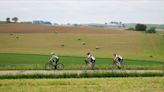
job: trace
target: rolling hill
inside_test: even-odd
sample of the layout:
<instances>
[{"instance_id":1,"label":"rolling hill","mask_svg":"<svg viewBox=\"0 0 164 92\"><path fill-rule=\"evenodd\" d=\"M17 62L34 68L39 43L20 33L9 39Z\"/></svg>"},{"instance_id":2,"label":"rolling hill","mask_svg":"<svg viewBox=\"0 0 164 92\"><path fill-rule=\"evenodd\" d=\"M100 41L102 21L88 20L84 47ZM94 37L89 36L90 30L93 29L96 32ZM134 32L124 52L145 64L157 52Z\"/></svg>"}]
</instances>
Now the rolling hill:
<instances>
[{"instance_id":1,"label":"rolling hill","mask_svg":"<svg viewBox=\"0 0 164 92\"><path fill-rule=\"evenodd\" d=\"M81 27L64 26L52 26L44 25L32 24L28 24L12 23L7 23L3 24L0 24L0 33L112 33L110 32L114 33L112 32L117 33L119 33L123 30L113 29L107 29L97 28Z\"/></svg>"},{"instance_id":2,"label":"rolling hill","mask_svg":"<svg viewBox=\"0 0 164 92\"><path fill-rule=\"evenodd\" d=\"M85 56L86 52L90 51L97 57L113 57L113 53L115 52L119 53L125 58L131 59L152 60L158 60L163 61L164 59L164 36L163 38L164 32L158 32L155 34L148 34L141 32L132 31L128 31L116 29L104 29L98 28L78 27L74 27L52 26L41 25L23 24L1 24L0 27L0 53L19 53L40 54L48 54L53 51L63 56Z\"/></svg>"}]
</instances>

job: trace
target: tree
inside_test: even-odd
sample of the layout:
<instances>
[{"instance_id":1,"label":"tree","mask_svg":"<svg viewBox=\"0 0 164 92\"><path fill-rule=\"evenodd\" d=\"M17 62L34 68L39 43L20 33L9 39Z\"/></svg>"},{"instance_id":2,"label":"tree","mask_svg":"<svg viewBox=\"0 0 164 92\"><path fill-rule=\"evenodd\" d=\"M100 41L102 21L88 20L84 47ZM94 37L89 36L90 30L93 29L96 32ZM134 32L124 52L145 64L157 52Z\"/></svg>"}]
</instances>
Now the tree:
<instances>
[{"instance_id":1,"label":"tree","mask_svg":"<svg viewBox=\"0 0 164 92\"><path fill-rule=\"evenodd\" d=\"M9 23L11 22L9 16L7 19L6 17L6 22Z\"/></svg>"},{"instance_id":2,"label":"tree","mask_svg":"<svg viewBox=\"0 0 164 92\"><path fill-rule=\"evenodd\" d=\"M153 27L151 28L145 32L149 33L156 33L156 29L157 28Z\"/></svg>"},{"instance_id":3,"label":"tree","mask_svg":"<svg viewBox=\"0 0 164 92\"><path fill-rule=\"evenodd\" d=\"M122 24L122 27L125 28L126 28L125 24Z\"/></svg>"},{"instance_id":4,"label":"tree","mask_svg":"<svg viewBox=\"0 0 164 92\"><path fill-rule=\"evenodd\" d=\"M147 26L144 24L136 24L135 29L137 31L146 31Z\"/></svg>"},{"instance_id":5,"label":"tree","mask_svg":"<svg viewBox=\"0 0 164 92\"><path fill-rule=\"evenodd\" d=\"M12 19L15 23L19 20L18 19L17 17L13 17Z\"/></svg>"}]
</instances>

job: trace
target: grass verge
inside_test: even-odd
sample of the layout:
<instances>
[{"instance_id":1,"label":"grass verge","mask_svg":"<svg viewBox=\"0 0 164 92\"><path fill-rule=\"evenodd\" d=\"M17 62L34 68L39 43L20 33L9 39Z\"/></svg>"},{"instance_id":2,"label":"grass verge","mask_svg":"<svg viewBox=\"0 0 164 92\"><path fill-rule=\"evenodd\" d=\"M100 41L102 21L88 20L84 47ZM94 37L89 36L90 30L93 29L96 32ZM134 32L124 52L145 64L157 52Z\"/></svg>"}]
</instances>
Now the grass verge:
<instances>
[{"instance_id":1,"label":"grass verge","mask_svg":"<svg viewBox=\"0 0 164 92\"><path fill-rule=\"evenodd\" d=\"M108 73L89 73L85 72L83 73L78 74L72 73L56 74L29 74L13 75L0 75L0 79L35 79L50 78L99 78L114 77L162 77L164 76L164 72L155 72L151 73L153 72L141 73L134 73L136 72L132 73L122 72L118 73L114 72Z\"/></svg>"}]
</instances>

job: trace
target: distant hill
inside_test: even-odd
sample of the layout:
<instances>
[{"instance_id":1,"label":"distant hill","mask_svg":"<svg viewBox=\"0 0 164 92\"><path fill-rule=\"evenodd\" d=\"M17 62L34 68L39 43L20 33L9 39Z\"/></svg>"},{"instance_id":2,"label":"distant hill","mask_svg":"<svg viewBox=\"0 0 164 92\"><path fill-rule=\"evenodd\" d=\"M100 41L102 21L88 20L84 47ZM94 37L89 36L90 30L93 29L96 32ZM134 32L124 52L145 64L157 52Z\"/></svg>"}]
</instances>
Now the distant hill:
<instances>
[{"instance_id":1,"label":"distant hill","mask_svg":"<svg viewBox=\"0 0 164 92\"><path fill-rule=\"evenodd\" d=\"M3 24L0 24L0 32L3 33L10 33L8 32L12 33L10 32L17 33L47 33L49 32L54 33L52 32L57 33L57 32L62 33L67 33L71 32L78 33L118 33L123 31L121 30L116 29L112 28L111 29L95 28L87 27L83 26L81 27L65 26L52 26L37 24L30 24L14 23L7 23Z\"/></svg>"}]
</instances>

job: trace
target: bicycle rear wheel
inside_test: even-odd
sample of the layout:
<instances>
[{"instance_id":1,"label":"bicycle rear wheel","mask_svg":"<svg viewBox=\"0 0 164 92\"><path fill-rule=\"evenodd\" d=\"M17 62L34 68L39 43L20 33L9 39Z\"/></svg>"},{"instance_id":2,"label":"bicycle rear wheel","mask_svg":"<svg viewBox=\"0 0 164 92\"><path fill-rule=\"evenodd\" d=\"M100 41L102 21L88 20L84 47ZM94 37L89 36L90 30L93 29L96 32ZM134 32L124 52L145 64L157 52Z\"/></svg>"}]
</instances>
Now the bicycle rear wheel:
<instances>
[{"instance_id":1,"label":"bicycle rear wheel","mask_svg":"<svg viewBox=\"0 0 164 92\"><path fill-rule=\"evenodd\" d=\"M86 64L81 64L80 69L83 70L87 70L88 69L88 65Z\"/></svg>"},{"instance_id":2,"label":"bicycle rear wheel","mask_svg":"<svg viewBox=\"0 0 164 92\"><path fill-rule=\"evenodd\" d=\"M57 66L57 70L63 70L64 69L64 65L62 63L58 63Z\"/></svg>"},{"instance_id":3,"label":"bicycle rear wheel","mask_svg":"<svg viewBox=\"0 0 164 92\"><path fill-rule=\"evenodd\" d=\"M54 66L48 63L46 63L45 66L45 70L49 70L54 69Z\"/></svg>"}]
</instances>

